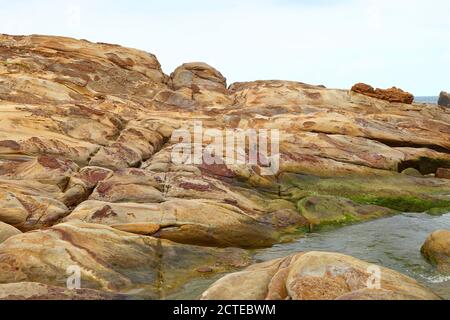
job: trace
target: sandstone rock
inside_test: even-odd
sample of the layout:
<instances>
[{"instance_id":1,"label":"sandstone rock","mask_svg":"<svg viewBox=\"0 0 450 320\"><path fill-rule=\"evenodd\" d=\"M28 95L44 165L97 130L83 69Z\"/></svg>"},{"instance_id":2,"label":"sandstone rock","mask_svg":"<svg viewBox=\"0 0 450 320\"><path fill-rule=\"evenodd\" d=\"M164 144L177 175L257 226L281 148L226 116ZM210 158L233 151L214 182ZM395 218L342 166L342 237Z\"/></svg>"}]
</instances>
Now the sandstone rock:
<instances>
[{"instance_id":1,"label":"sandstone rock","mask_svg":"<svg viewBox=\"0 0 450 320\"><path fill-rule=\"evenodd\" d=\"M277 242L279 235L271 225L257 220L238 209L228 204L219 204L215 202L206 200L193 200L173 199L162 203L148 204L124 203L110 203L95 201L85 201L74 210L65 220L70 221L80 221L115 226L120 225L120 229L135 233L142 234L142 228L146 225L161 227L156 236L182 243L201 245L225 247L229 246L248 247L262 247L271 245Z\"/></svg>"},{"instance_id":2,"label":"sandstone rock","mask_svg":"<svg viewBox=\"0 0 450 320\"><path fill-rule=\"evenodd\" d=\"M40 183L32 180L28 181L22 180L0 180L0 221L7 223L23 231L27 231L50 226L65 216L70 212L68 208L61 200L64 196L59 187Z\"/></svg>"},{"instance_id":3,"label":"sandstone rock","mask_svg":"<svg viewBox=\"0 0 450 320\"><path fill-rule=\"evenodd\" d=\"M414 100L414 96L411 94L395 87L390 88L385 90L383 89L375 89L369 85L363 83L359 83L355 85L350 89L354 92L359 93L382 100L386 100L390 102L395 102L408 104L412 104Z\"/></svg>"},{"instance_id":4,"label":"sandstone rock","mask_svg":"<svg viewBox=\"0 0 450 320\"><path fill-rule=\"evenodd\" d=\"M42 100L47 99L54 100L93 99L97 96L111 94L119 96L138 92L142 95L151 97L157 84L162 87L167 78L162 72L156 57L145 52L121 47L116 45L99 44L62 37L30 36L29 37L0 35L1 48L0 55L2 61L10 60L7 66L7 75L12 80L7 84L7 88L14 89L15 94L6 94L8 100L13 99ZM24 73L26 69L40 77L29 79L14 76ZM31 95L24 93L26 88L33 88L35 92ZM27 55L27 52L33 52L32 56ZM109 72L114 69L114 73Z\"/></svg>"},{"instance_id":5,"label":"sandstone rock","mask_svg":"<svg viewBox=\"0 0 450 320\"><path fill-rule=\"evenodd\" d=\"M115 224L110 226L113 228L122 231L143 235L153 235L159 231L161 227L161 226L157 224L147 223L131 223L127 224Z\"/></svg>"},{"instance_id":6,"label":"sandstone rock","mask_svg":"<svg viewBox=\"0 0 450 320\"><path fill-rule=\"evenodd\" d=\"M226 80L220 72L205 63L199 62L195 62L191 63L186 63L176 69L171 76L172 85L175 90L182 88L189 88L195 91L202 89L224 92L226 92Z\"/></svg>"},{"instance_id":7,"label":"sandstone rock","mask_svg":"<svg viewBox=\"0 0 450 320\"><path fill-rule=\"evenodd\" d=\"M2 222L0 222L0 243L4 242L6 240L11 237L15 235L21 234L21 232L17 229L12 226Z\"/></svg>"},{"instance_id":8,"label":"sandstone rock","mask_svg":"<svg viewBox=\"0 0 450 320\"><path fill-rule=\"evenodd\" d=\"M443 273L450 274L450 230L439 230L432 233L426 240L424 244L421 249L421 251L425 258L431 263L436 266L439 271Z\"/></svg>"},{"instance_id":9,"label":"sandstone rock","mask_svg":"<svg viewBox=\"0 0 450 320\"><path fill-rule=\"evenodd\" d=\"M250 266L249 268L241 272L229 274L216 282L202 294L201 299L208 300L297 300L432 300L440 299L435 295L421 286L414 280L395 271L382 267L372 265L368 263L342 254L321 252L306 252L292 255L288 257ZM371 270L377 269L380 273L380 287L372 287L377 282L372 280L373 274Z\"/></svg>"},{"instance_id":10,"label":"sandstone rock","mask_svg":"<svg viewBox=\"0 0 450 320\"><path fill-rule=\"evenodd\" d=\"M21 180L34 180L46 184L51 184L56 185L62 189L65 188L72 174L78 171L78 167L73 161L58 159L54 157L43 155L29 161L21 162L22 161L17 162L13 161L0 164L0 176L2 179Z\"/></svg>"},{"instance_id":11,"label":"sandstone rock","mask_svg":"<svg viewBox=\"0 0 450 320\"><path fill-rule=\"evenodd\" d=\"M438 178L445 179L450 179L450 169L446 168L439 168L436 173L436 177Z\"/></svg>"},{"instance_id":12,"label":"sandstone rock","mask_svg":"<svg viewBox=\"0 0 450 320\"><path fill-rule=\"evenodd\" d=\"M165 200L163 195L164 187L161 180L158 180L158 176L139 169L123 169L115 172L108 178L98 182L97 186L91 195L89 199L112 202L126 202L147 203L162 202Z\"/></svg>"},{"instance_id":13,"label":"sandstone rock","mask_svg":"<svg viewBox=\"0 0 450 320\"><path fill-rule=\"evenodd\" d=\"M215 249L178 245L169 241L124 232L105 226L72 222L58 225L48 229L20 235L6 240L0 247L0 283L37 282L53 286L65 286L67 279L67 267L72 266L79 266L81 270L81 288L111 292L120 292L139 289L142 296L149 298L160 298L169 291L183 284L197 274L196 269L200 266L210 265L216 272L222 272L231 268L247 265L248 261L246 253L238 249Z\"/></svg>"},{"instance_id":14,"label":"sandstone rock","mask_svg":"<svg viewBox=\"0 0 450 320\"><path fill-rule=\"evenodd\" d=\"M13 301L22 300L122 300L126 299L126 295L115 294L113 293L88 289L70 290L63 287L45 285L40 283L26 282L16 283L0 284L0 300L15 300Z\"/></svg>"},{"instance_id":15,"label":"sandstone rock","mask_svg":"<svg viewBox=\"0 0 450 320\"><path fill-rule=\"evenodd\" d=\"M272 245L302 233L308 225L343 219L343 210L349 209L356 220L379 217L365 211L366 205L377 205L397 210L414 212L450 207L448 196L450 185L446 180L428 176L416 177L399 174L406 168L416 168L422 175L435 174L439 168L450 168L450 109L423 104L410 104L410 95L399 90L373 91L376 97L290 81L259 81L233 84L227 89L225 79L217 69L203 63L188 63L181 66L168 77L163 73L155 56L141 51L118 46L59 37L0 35L0 220L23 231L38 230L7 239L0 249L0 282L32 281L47 285L63 286L64 266L72 262L65 249L81 260L86 269L88 286L102 290L143 292L144 297L162 297L169 287L177 288L203 270L224 271L231 265L244 265L240 250L220 250L186 245L255 247ZM279 129L280 171L270 177L262 174L261 153L258 164L173 164L171 156L176 141L172 141L174 130L192 127L194 121L201 121L205 129ZM311 195L321 200L303 216L295 205ZM389 292L364 290L357 293L357 297L385 296ZM345 197L332 206L336 211L328 215L321 208L329 206L331 197ZM154 285L156 274L163 275L160 286ZM97 224L82 227L79 220ZM156 263L162 251L165 263Z\"/></svg>"},{"instance_id":16,"label":"sandstone rock","mask_svg":"<svg viewBox=\"0 0 450 320\"><path fill-rule=\"evenodd\" d=\"M446 92L442 91L444 92L441 92L439 97L438 104L438 105L446 107L450 107L450 94Z\"/></svg>"}]
</instances>

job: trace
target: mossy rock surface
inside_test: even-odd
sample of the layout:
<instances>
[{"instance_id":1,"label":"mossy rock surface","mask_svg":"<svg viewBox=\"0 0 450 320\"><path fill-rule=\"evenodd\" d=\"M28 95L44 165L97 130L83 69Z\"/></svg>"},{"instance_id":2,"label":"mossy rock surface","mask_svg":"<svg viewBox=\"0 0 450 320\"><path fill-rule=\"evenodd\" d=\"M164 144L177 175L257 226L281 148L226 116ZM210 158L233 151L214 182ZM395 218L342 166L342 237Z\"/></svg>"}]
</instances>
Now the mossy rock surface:
<instances>
[{"instance_id":1,"label":"mossy rock surface","mask_svg":"<svg viewBox=\"0 0 450 320\"><path fill-rule=\"evenodd\" d=\"M376 205L404 212L443 212L450 207L450 180L430 178L431 177L415 177L402 174L397 174L390 176L368 176L370 177L359 176L332 178L323 178L311 176L287 173L280 176L280 193L282 197L291 201L296 202L309 196L322 195L328 195L342 197L349 199L360 204Z\"/></svg>"},{"instance_id":2,"label":"mossy rock surface","mask_svg":"<svg viewBox=\"0 0 450 320\"><path fill-rule=\"evenodd\" d=\"M348 199L332 196L313 196L302 199L298 203L298 210L309 223L311 227L335 225L341 225L368 220L394 214L396 212L390 209L374 205L362 205L354 202Z\"/></svg>"}]
</instances>

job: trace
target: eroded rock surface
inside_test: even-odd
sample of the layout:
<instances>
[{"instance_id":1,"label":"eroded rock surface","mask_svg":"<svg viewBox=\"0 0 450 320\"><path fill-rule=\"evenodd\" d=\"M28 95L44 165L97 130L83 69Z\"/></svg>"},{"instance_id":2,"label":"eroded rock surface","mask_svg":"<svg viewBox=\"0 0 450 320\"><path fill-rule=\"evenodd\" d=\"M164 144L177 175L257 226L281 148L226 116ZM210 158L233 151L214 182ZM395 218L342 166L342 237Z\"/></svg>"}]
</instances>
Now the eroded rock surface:
<instances>
[{"instance_id":1,"label":"eroded rock surface","mask_svg":"<svg viewBox=\"0 0 450 320\"><path fill-rule=\"evenodd\" d=\"M199 62L185 63L168 75L164 74L155 55L119 46L60 37L0 35L0 221L23 232L6 240L0 247L0 283L23 283L4 288L8 294L11 290L36 292L36 297L72 296L63 290L45 286L64 287L65 267L71 263L82 265L86 288L115 293L130 290L146 297L164 297L167 288L177 288L198 274L198 270L222 271L245 264L245 252L238 249L214 249L210 247L232 247L253 248L270 246L322 225L351 223L392 214L393 210L419 212L450 209L450 180L441 174L450 168L450 109L411 102L411 95L397 89L379 90L358 86L361 90L338 90L297 82L273 80L227 84L224 76L212 66ZM206 130L279 129L280 136L266 142L279 144L279 170L271 175L264 175L266 157L259 152L256 164L232 164L225 160L210 164L177 164L172 161L178 129L192 130L197 122ZM207 141L192 141L191 147L207 147ZM250 148L246 145L239 153L249 154ZM95 297L96 293L81 293L83 297ZM378 297L380 293L366 292L368 296ZM414 177L400 173L415 171Z\"/></svg>"},{"instance_id":2,"label":"eroded rock surface","mask_svg":"<svg viewBox=\"0 0 450 320\"><path fill-rule=\"evenodd\" d=\"M308 252L295 254L291 256L254 265L241 272L230 274L220 279L201 295L201 299L208 300L434 300L439 298L430 291L424 288L414 280L395 271L368 263L342 254L322 252ZM375 269L380 272L379 282L373 279L373 273Z\"/></svg>"},{"instance_id":3,"label":"eroded rock surface","mask_svg":"<svg viewBox=\"0 0 450 320\"><path fill-rule=\"evenodd\" d=\"M413 95L398 88L394 87L387 89L378 89L380 88L375 89L369 85L362 83L358 83L352 87L352 91L359 93L379 99L384 100L391 102L394 102L410 104L415 100Z\"/></svg>"},{"instance_id":4,"label":"eroded rock surface","mask_svg":"<svg viewBox=\"0 0 450 320\"><path fill-rule=\"evenodd\" d=\"M127 296L108 292L89 289L84 289L72 290L65 287L50 286L41 283L25 282L16 283L0 284L0 300L15 300L13 301L22 300L125 300Z\"/></svg>"},{"instance_id":5,"label":"eroded rock surface","mask_svg":"<svg viewBox=\"0 0 450 320\"><path fill-rule=\"evenodd\" d=\"M245 266L248 262L248 257L244 250L236 249L216 249L182 245L148 236L137 235L97 224L89 224L77 222L59 224L49 229L24 234L8 239L0 245L0 284L18 282L37 282L53 286L66 287L69 267L74 266L80 267L82 288L92 289L110 292L126 292L133 289L148 298L160 298L198 274L197 270L198 266L211 267L213 271L222 272L232 268Z\"/></svg>"}]
</instances>

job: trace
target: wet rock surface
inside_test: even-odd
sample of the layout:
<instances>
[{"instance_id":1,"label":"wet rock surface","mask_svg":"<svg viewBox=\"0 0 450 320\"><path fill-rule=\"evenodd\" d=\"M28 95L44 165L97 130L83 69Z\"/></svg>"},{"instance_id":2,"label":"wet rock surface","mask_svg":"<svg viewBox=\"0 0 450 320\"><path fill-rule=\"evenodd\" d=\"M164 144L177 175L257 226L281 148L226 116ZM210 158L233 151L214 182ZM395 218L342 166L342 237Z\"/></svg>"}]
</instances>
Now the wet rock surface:
<instances>
[{"instance_id":1,"label":"wet rock surface","mask_svg":"<svg viewBox=\"0 0 450 320\"><path fill-rule=\"evenodd\" d=\"M446 274L450 274L450 230L439 230L432 233L426 240L424 244L421 249L423 256L432 264L436 266L439 271Z\"/></svg>"},{"instance_id":2,"label":"wet rock surface","mask_svg":"<svg viewBox=\"0 0 450 320\"><path fill-rule=\"evenodd\" d=\"M60 37L0 35L0 287L0 298L72 298L103 299L128 297L163 298L196 277L239 269L251 262L250 252L242 249L267 247L302 235L322 226L347 224L391 215L397 211L420 212L450 209L450 183L445 174L450 167L450 109L411 102L411 95L398 89L378 90L360 85L352 90L339 90L289 81L261 81L227 84L224 76L212 66L199 62L185 63L168 75L164 74L156 57L150 53L118 46ZM193 130L194 122L201 122L204 129L228 130L279 129L279 171L265 176L264 156L259 155L255 164L218 163L175 164L171 156L177 142L174 138L178 129ZM65 290L66 268L71 265L81 265L83 292L72 293ZM366 297L382 297L384 293L366 292ZM400 172L415 172L411 176Z\"/></svg>"}]
</instances>

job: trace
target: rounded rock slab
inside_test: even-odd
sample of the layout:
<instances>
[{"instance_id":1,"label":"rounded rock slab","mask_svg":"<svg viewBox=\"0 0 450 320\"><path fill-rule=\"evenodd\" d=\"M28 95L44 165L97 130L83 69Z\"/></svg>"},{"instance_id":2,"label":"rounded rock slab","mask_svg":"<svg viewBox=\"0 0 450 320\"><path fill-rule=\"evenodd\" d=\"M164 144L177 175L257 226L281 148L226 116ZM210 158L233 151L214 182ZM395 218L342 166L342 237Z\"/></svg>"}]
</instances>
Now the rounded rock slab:
<instances>
[{"instance_id":1,"label":"rounded rock slab","mask_svg":"<svg viewBox=\"0 0 450 320\"><path fill-rule=\"evenodd\" d=\"M201 299L208 300L354 300L368 299L373 300L434 300L440 298L412 279L395 271L347 256L338 253L316 252L306 252L254 265L241 272L229 274L216 282L202 294Z\"/></svg>"}]
</instances>

